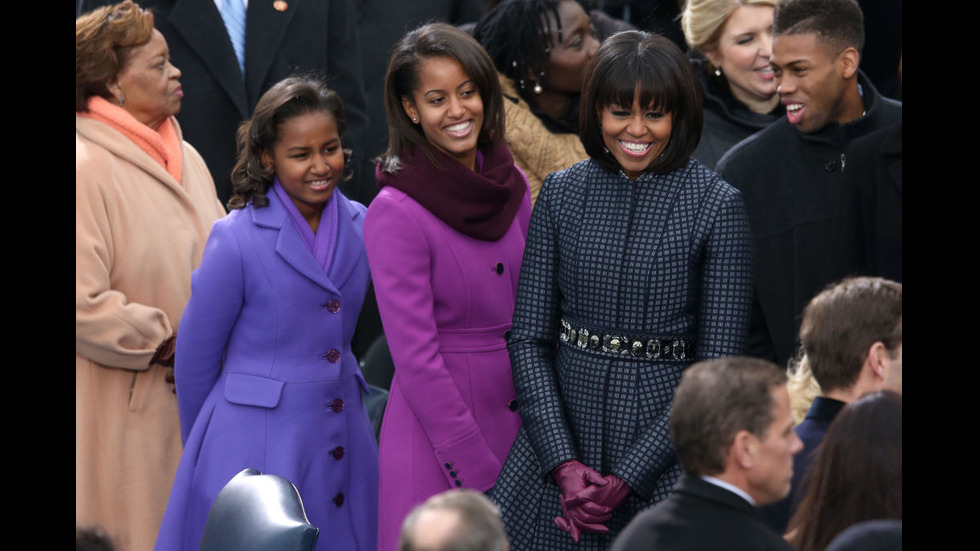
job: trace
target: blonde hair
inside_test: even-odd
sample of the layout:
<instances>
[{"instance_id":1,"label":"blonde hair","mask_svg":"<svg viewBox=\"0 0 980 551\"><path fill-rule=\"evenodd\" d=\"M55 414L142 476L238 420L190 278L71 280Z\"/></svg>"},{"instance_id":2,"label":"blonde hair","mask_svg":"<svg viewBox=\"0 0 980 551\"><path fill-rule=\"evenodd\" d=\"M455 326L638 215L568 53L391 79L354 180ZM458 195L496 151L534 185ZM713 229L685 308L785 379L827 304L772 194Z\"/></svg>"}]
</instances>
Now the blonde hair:
<instances>
[{"instance_id":1,"label":"blonde hair","mask_svg":"<svg viewBox=\"0 0 980 551\"><path fill-rule=\"evenodd\" d=\"M686 0L681 19L681 24L688 46L703 53L708 49L715 47L720 36L725 23L728 19L739 7L755 5L776 7L778 0Z\"/></svg>"},{"instance_id":2,"label":"blonde hair","mask_svg":"<svg viewBox=\"0 0 980 551\"><path fill-rule=\"evenodd\" d=\"M801 423L805 417L814 399L822 394L821 387L814 377L810 367L808 358L804 353L790 361L787 371L788 379L787 387L790 397L790 407L795 424Z\"/></svg>"}]
</instances>

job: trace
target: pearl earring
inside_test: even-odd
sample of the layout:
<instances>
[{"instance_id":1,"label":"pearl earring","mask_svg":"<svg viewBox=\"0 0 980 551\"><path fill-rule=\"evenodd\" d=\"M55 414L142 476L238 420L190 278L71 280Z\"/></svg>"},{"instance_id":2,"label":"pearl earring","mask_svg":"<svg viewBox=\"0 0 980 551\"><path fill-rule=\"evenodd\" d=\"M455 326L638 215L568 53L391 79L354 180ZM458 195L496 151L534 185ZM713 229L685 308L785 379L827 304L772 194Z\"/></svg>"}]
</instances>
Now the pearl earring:
<instances>
[{"instance_id":1,"label":"pearl earring","mask_svg":"<svg viewBox=\"0 0 980 551\"><path fill-rule=\"evenodd\" d=\"M722 72L721 69L716 67L714 73L717 77L721 77L722 76Z\"/></svg>"},{"instance_id":2,"label":"pearl earring","mask_svg":"<svg viewBox=\"0 0 980 551\"><path fill-rule=\"evenodd\" d=\"M532 90L536 95L540 95L543 91L543 89L540 83L541 82L536 82Z\"/></svg>"}]
</instances>

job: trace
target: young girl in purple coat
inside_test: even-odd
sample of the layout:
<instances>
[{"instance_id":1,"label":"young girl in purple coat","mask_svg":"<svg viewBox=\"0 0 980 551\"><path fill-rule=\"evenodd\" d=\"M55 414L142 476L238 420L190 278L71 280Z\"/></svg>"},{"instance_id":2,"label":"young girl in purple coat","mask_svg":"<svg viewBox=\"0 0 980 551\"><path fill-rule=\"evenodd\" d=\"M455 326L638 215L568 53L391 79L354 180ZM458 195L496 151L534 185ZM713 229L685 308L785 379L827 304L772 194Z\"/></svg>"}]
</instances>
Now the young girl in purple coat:
<instances>
[{"instance_id":1,"label":"young girl in purple coat","mask_svg":"<svg viewBox=\"0 0 980 551\"><path fill-rule=\"evenodd\" d=\"M184 450L156 546L160 551L197 550L212 502L225 484L245 467L285 477L299 489L309 521L320 530L317 549L373 550L376 546L377 486L377 447L361 393L368 389L349 345L370 277L362 234L365 207L346 198L338 188L350 155L341 145L346 127L343 105L338 95L319 81L305 78L285 78L262 96L251 119L239 131L239 158L233 174L235 194L229 204L232 213L213 225L200 268L193 274L191 297L184 315L176 351L175 374Z\"/></svg>"},{"instance_id":2,"label":"young girl in purple coat","mask_svg":"<svg viewBox=\"0 0 980 551\"><path fill-rule=\"evenodd\" d=\"M492 60L472 37L450 25L434 23L409 32L395 47L386 78L386 102L390 144L376 171L381 190L369 207L363 231L380 313L395 369L380 436L379 549L395 550L401 524L413 506L449 488L469 488L484 492L492 488L520 425L505 337L510 327L530 211L528 183L505 144L502 99Z\"/></svg>"}]
</instances>

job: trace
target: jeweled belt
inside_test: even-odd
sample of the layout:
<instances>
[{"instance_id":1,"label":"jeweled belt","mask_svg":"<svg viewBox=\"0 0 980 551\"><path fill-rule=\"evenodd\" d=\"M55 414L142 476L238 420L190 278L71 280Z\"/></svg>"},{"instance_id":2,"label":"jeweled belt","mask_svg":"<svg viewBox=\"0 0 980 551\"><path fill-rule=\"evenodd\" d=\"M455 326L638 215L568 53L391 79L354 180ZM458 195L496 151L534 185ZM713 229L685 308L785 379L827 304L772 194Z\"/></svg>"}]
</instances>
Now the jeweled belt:
<instances>
[{"instance_id":1,"label":"jeweled belt","mask_svg":"<svg viewBox=\"0 0 980 551\"><path fill-rule=\"evenodd\" d=\"M690 361L694 359L695 351L695 340L691 338L655 337L643 336L633 334L590 329L562 319L559 336L561 343L613 357L657 360L664 361Z\"/></svg>"}]
</instances>

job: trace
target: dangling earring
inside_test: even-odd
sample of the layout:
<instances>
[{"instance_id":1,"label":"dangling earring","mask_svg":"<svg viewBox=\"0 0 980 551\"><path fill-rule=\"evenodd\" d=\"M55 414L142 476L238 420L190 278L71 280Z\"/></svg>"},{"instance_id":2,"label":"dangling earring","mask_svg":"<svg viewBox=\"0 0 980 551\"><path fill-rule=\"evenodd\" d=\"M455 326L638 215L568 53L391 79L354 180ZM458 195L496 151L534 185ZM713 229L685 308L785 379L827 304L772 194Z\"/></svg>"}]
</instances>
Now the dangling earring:
<instances>
[{"instance_id":1,"label":"dangling earring","mask_svg":"<svg viewBox=\"0 0 980 551\"><path fill-rule=\"evenodd\" d=\"M540 83L541 82L536 82L532 90L534 94L539 95L543 92L543 89Z\"/></svg>"},{"instance_id":2,"label":"dangling earring","mask_svg":"<svg viewBox=\"0 0 980 551\"><path fill-rule=\"evenodd\" d=\"M119 106L123 106L123 105L125 101L125 97L123 94L120 98L119 102Z\"/></svg>"},{"instance_id":3,"label":"dangling earring","mask_svg":"<svg viewBox=\"0 0 980 551\"><path fill-rule=\"evenodd\" d=\"M722 72L720 68L718 67L716 67L714 71L714 73L716 77L720 77L722 76Z\"/></svg>"}]
</instances>

